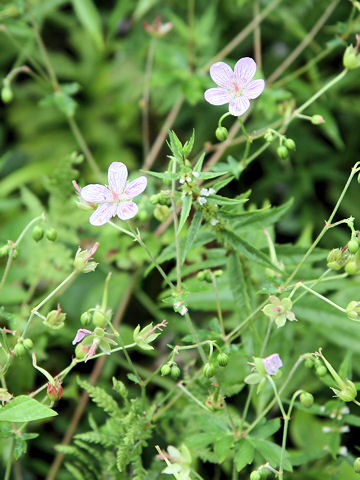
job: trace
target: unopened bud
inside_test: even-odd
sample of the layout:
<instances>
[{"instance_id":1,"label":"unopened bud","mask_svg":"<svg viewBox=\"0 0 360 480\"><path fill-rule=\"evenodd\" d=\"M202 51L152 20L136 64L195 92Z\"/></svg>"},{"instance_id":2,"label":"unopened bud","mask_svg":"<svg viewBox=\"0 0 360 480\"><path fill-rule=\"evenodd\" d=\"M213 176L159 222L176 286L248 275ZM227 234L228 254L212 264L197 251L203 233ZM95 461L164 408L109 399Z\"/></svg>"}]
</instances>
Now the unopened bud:
<instances>
[{"instance_id":1,"label":"unopened bud","mask_svg":"<svg viewBox=\"0 0 360 480\"><path fill-rule=\"evenodd\" d=\"M356 473L360 473L360 457L357 457L354 461L353 466L354 470Z\"/></svg>"},{"instance_id":2,"label":"unopened bud","mask_svg":"<svg viewBox=\"0 0 360 480\"><path fill-rule=\"evenodd\" d=\"M225 141L228 137L228 131L225 127L221 126L220 126L216 128L215 134L216 138L220 141Z\"/></svg>"},{"instance_id":3,"label":"unopened bud","mask_svg":"<svg viewBox=\"0 0 360 480\"><path fill-rule=\"evenodd\" d=\"M314 402L314 398L312 394L307 392L303 392L300 396L300 401L303 406L307 408L313 407L312 406Z\"/></svg>"},{"instance_id":4,"label":"unopened bud","mask_svg":"<svg viewBox=\"0 0 360 480\"><path fill-rule=\"evenodd\" d=\"M160 371L162 376L166 376L170 374L171 372L171 366L167 363L165 364L163 364Z\"/></svg>"},{"instance_id":5,"label":"unopened bud","mask_svg":"<svg viewBox=\"0 0 360 480\"><path fill-rule=\"evenodd\" d=\"M305 364L304 362L305 367L310 369L311 368L314 366L314 362L313 358L309 357L307 359L306 357Z\"/></svg>"},{"instance_id":6,"label":"unopened bud","mask_svg":"<svg viewBox=\"0 0 360 480\"><path fill-rule=\"evenodd\" d=\"M64 326L64 322L66 318L66 313L62 312L60 305L59 304L57 310L53 310L48 313L44 322L45 325L51 328L56 329L62 328Z\"/></svg>"},{"instance_id":7,"label":"unopened bud","mask_svg":"<svg viewBox=\"0 0 360 480\"><path fill-rule=\"evenodd\" d=\"M23 340L23 344L26 350L31 350L33 347L33 343L31 339L30 338L26 338Z\"/></svg>"},{"instance_id":8,"label":"unopened bud","mask_svg":"<svg viewBox=\"0 0 360 480\"><path fill-rule=\"evenodd\" d=\"M356 387L354 383L348 379L346 379L343 387L341 390L332 388L333 391L337 397L346 402L349 402L354 401L357 395L357 391Z\"/></svg>"},{"instance_id":9,"label":"unopened bud","mask_svg":"<svg viewBox=\"0 0 360 480\"><path fill-rule=\"evenodd\" d=\"M45 234L47 239L51 241L55 241L57 237L57 232L54 228L50 228L46 230Z\"/></svg>"},{"instance_id":10,"label":"unopened bud","mask_svg":"<svg viewBox=\"0 0 360 480\"><path fill-rule=\"evenodd\" d=\"M21 343L17 343L14 347L14 353L16 357L20 357L20 356L24 355L24 354L26 350L23 344Z\"/></svg>"},{"instance_id":11,"label":"unopened bud","mask_svg":"<svg viewBox=\"0 0 360 480\"><path fill-rule=\"evenodd\" d=\"M11 88L9 84L5 84L4 82L4 85L1 91L1 98L4 103L9 103L12 101L13 97L13 93Z\"/></svg>"},{"instance_id":12,"label":"unopened bud","mask_svg":"<svg viewBox=\"0 0 360 480\"><path fill-rule=\"evenodd\" d=\"M320 115L316 114L311 117L311 120L312 124L317 125L325 123L325 122L324 118Z\"/></svg>"},{"instance_id":13,"label":"unopened bud","mask_svg":"<svg viewBox=\"0 0 360 480\"><path fill-rule=\"evenodd\" d=\"M360 302L358 301L352 301L347 305L346 309L346 313L348 318L354 321L360 321Z\"/></svg>"},{"instance_id":14,"label":"unopened bud","mask_svg":"<svg viewBox=\"0 0 360 480\"><path fill-rule=\"evenodd\" d=\"M0 247L0 257L8 256L11 249L12 248L8 245L2 245L4 246Z\"/></svg>"},{"instance_id":15,"label":"unopened bud","mask_svg":"<svg viewBox=\"0 0 360 480\"><path fill-rule=\"evenodd\" d=\"M33 230L32 231L32 238L37 242L41 240L43 238L44 234L44 229L39 226L35 226Z\"/></svg>"},{"instance_id":16,"label":"unopened bud","mask_svg":"<svg viewBox=\"0 0 360 480\"><path fill-rule=\"evenodd\" d=\"M171 367L171 376L175 379L179 377L181 372L179 367L176 364Z\"/></svg>"},{"instance_id":17,"label":"unopened bud","mask_svg":"<svg viewBox=\"0 0 360 480\"><path fill-rule=\"evenodd\" d=\"M319 365L321 366L317 366L315 370L316 374L320 377L322 377L326 375L327 371L326 367L323 365Z\"/></svg>"},{"instance_id":18,"label":"unopened bud","mask_svg":"<svg viewBox=\"0 0 360 480\"><path fill-rule=\"evenodd\" d=\"M162 205L158 204L155 208L153 213L155 218L160 222L165 222L169 217L171 212L168 206L166 205Z\"/></svg>"},{"instance_id":19,"label":"unopened bud","mask_svg":"<svg viewBox=\"0 0 360 480\"><path fill-rule=\"evenodd\" d=\"M59 400L62 396L63 392L63 388L60 380L55 380L55 383L53 384L49 382L47 388L47 393L48 397L51 401L55 401Z\"/></svg>"},{"instance_id":20,"label":"unopened bud","mask_svg":"<svg viewBox=\"0 0 360 480\"><path fill-rule=\"evenodd\" d=\"M337 249L332 249L329 253L327 257L327 267L333 270L337 271L341 269L345 265L349 258L349 253L339 248L335 248Z\"/></svg>"},{"instance_id":21,"label":"unopened bud","mask_svg":"<svg viewBox=\"0 0 360 480\"><path fill-rule=\"evenodd\" d=\"M348 243L348 248L350 252L354 254L358 251L359 247L359 242L357 238L355 237L353 237Z\"/></svg>"},{"instance_id":22,"label":"unopened bud","mask_svg":"<svg viewBox=\"0 0 360 480\"><path fill-rule=\"evenodd\" d=\"M205 364L203 368L203 373L205 377L210 378L215 374L215 366L209 362Z\"/></svg>"},{"instance_id":23,"label":"unopened bud","mask_svg":"<svg viewBox=\"0 0 360 480\"><path fill-rule=\"evenodd\" d=\"M254 471L252 472L251 472L250 476L250 480L261 480L261 473L258 471Z\"/></svg>"},{"instance_id":24,"label":"unopened bud","mask_svg":"<svg viewBox=\"0 0 360 480\"><path fill-rule=\"evenodd\" d=\"M357 274L359 270L359 266L356 261L357 260L351 260L346 264L344 269L346 273L350 274L348 275L353 275Z\"/></svg>"},{"instance_id":25,"label":"unopened bud","mask_svg":"<svg viewBox=\"0 0 360 480\"><path fill-rule=\"evenodd\" d=\"M92 320L94 325L98 327L103 327L106 325L107 321L106 314L101 310L95 310L93 314Z\"/></svg>"},{"instance_id":26,"label":"unopened bud","mask_svg":"<svg viewBox=\"0 0 360 480\"><path fill-rule=\"evenodd\" d=\"M228 363L229 359L228 355L226 353L222 352L220 352L217 356L217 361L218 365L222 367L226 367Z\"/></svg>"},{"instance_id":27,"label":"unopened bud","mask_svg":"<svg viewBox=\"0 0 360 480\"><path fill-rule=\"evenodd\" d=\"M80 318L80 321L83 326L88 326L91 324L93 315L92 314L90 311L85 311L87 312L83 312Z\"/></svg>"},{"instance_id":28,"label":"unopened bud","mask_svg":"<svg viewBox=\"0 0 360 480\"><path fill-rule=\"evenodd\" d=\"M285 147L289 149L290 150L294 150L296 149L296 145L293 139L289 138L286 138L284 141L284 143Z\"/></svg>"},{"instance_id":29,"label":"unopened bud","mask_svg":"<svg viewBox=\"0 0 360 480\"><path fill-rule=\"evenodd\" d=\"M353 45L349 45L346 49L344 53L343 59L343 63L344 67L350 70L358 68L360 65L360 58L358 54L357 53L357 48L354 48Z\"/></svg>"},{"instance_id":30,"label":"unopened bud","mask_svg":"<svg viewBox=\"0 0 360 480\"><path fill-rule=\"evenodd\" d=\"M284 159L288 157L288 150L285 146L281 145L283 146L279 146L276 151L279 158Z\"/></svg>"}]
</instances>

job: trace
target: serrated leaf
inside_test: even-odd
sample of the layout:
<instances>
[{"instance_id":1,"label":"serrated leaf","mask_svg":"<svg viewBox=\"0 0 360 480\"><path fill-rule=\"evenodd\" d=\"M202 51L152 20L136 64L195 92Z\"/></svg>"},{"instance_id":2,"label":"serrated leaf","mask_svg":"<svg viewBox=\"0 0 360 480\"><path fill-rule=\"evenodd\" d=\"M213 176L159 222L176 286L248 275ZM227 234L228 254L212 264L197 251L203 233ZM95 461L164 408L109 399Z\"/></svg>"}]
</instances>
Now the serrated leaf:
<instances>
[{"instance_id":1,"label":"serrated leaf","mask_svg":"<svg viewBox=\"0 0 360 480\"><path fill-rule=\"evenodd\" d=\"M227 457L230 451L234 441L234 437L230 434L231 435L226 435L217 440L214 445L214 451L220 463L222 463Z\"/></svg>"},{"instance_id":2,"label":"serrated leaf","mask_svg":"<svg viewBox=\"0 0 360 480\"><path fill-rule=\"evenodd\" d=\"M270 441L258 438L254 440L251 436L251 442L256 449L266 461L268 461L274 468L278 467L280 463L281 453L282 450L280 446ZM285 450L283 460L283 468L288 471L292 471L292 466L287 452Z\"/></svg>"},{"instance_id":3,"label":"serrated leaf","mask_svg":"<svg viewBox=\"0 0 360 480\"><path fill-rule=\"evenodd\" d=\"M181 263L183 264L186 258L187 253L188 253L191 248L198 233L201 225L202 217L202 212L199 210L197 210L193 218L189 229L186 236L184 248L182 250L181 255L182 253Z\"/></svg>"},{"instance_id":4,"label":"serrated leaf","mask_svg":"<svg viewBox=\"0 0 360 480\"><path fill-rule=\"evenodd\" d=\"M182 206L181 211L177 234L179 235L190 213L191 208L193 199L192 195L185 195L185 196L182 202Z\"/></svg>"},{"instance_id":5,"label":"serrated leaf","mask_svg":"<svg viewBox=\"0 0 360 480\"><path fill-rule=\"evenodd\" d=\"M235 222L233 228L236 230L242 227L251 225L256 226L263 226L275 224L291 207L293 203L293 199L292 198L284 204L278 207L269 208L269 207L250 212L246 212L238 214Z\"/></svg>"},{"instance_id":6,"label":"serrated leaf","mask_svg":"<svg viewBox=\"0 0 360 480\"><path fill-rule=\"evenodd\" d=\"M104 44L101 26L101 19L97 8L92 0L72 0L73 6L76 14L80 22L89 33L95 44L102 51Z\"/></svg>"},{"instance_id":7,"label":"serrated leaf","mask_svg":"<svg viewBox=\"0 0 360 480\"><path fill-rule=\"evenodd\" d=\"M15 422L26 422L43 419L58 415L58 413L34 399L25 395L21 395L16 397L6 405L0 409L0 421Z\"/></svg>"},{"instance_id":8,"label":"serrated leaf","mask_svg":"<svg viewBox=\"0 0 360 480\"><path fill-rule=\"evenodd\" d=\"M276 418L269 421L266 421L265 424L260 426L253 430L252 434L250 435L254 438L262 438L264 439L272 435L277 432L280 428L281 427L281 423L279 418Z\"/></svg>"},{"instance_id":9,"label":"serrated leaf","mask_svg":"<svg viewBox=\"0 0 360 480\"><path fill-rule=\"evenodd\" d=\"M237 471L241 471L244 467L252 462L254 458L254 454L255 448L245 439L240 439L235 446L235 451L234 460Z\"/></svg>"},{"instance_id":10,"label":"serrated leaf","mask_svg":"<svg viewBox=\"0 0 360 480\"><path fill-rule=\"evenodd\" d=\"M244 254L248 259L252 260L260 265L264 267L268 267L281 273L282 273L277 266L273 265L266 255L259 250L254 247L234 233L228 230L223 230L222 234L224 238L232 248L233 248L238 252Z\"/></svg>"},{"instance_id":11,"label":"serrated leaf","mask_svg":"<svg viewBox=\"0 0 360 480\"><path fill-rule=\"evenodd\" d=\"M229 280L229 284L233 295L235 307L237 309L241 309L245 308L248 313L250 313L251 307L244 274L241 262L238 253L233 251L228 255L227 269Z\"/></svg>"}]
</instances>

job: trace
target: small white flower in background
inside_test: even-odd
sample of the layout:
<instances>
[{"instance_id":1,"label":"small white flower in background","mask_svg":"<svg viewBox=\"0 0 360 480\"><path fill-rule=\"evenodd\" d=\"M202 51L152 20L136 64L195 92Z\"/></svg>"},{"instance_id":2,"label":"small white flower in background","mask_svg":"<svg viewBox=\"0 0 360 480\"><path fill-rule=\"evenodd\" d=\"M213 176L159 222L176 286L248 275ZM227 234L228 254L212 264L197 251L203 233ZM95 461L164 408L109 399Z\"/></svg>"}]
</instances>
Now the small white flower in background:
<instances>
[{"instance_id":1,"label":"small white flower in background","mask_svg":"<svg viewBox=\"0 0 360 480\"><path fill-rule=\"evenodd\" d=\"M210 224L213 226L216 226L219 222L219 220L213 218L210 220Z\"/></svg>"},{"instance_id":2,"label":"small white flower in background","mask_svg":"<svg viewBox=\"0 0 360 480\"><path fill-rule=\"evenodd\" d=\"M188 310L183 301L178 301L173 304L174 311L177 313L178 313L183 316L188 312Z\"/></svg>"},{"instance_id":3,"label":"small white flower in background","mask_svg":"<svg viewBox=\"0 0 360 480\"><path fill-rule=\"evenodd\" d=\"M198 178L200 174L199 172L192 172L193 176L196 178Z\"/></svg>"},{"instance_id":4,"label":"small white flower in background","mask_svg":"<svg viewBox=\"0 0 360 480\"><path fill-rule=\"evenodd\" d=\"M201 206L207 203L207 202L206 198L202 197L200 197L199 196L198 201Z\"/></svg>"},{"instance_id":5,"label":"small white flower in background","mask_svg":"<svg viewBox=\"0 0 360 480\"><path fill-rule=\"evenodd\" d=\"M206 188L204 188L200 190L200 195L204 197L207 197L214 194L215 192L216 191L212 188L208 189Z\"/></svg>"},{"instance_id":6,"label":"small white flower in background","mask_svg":"<svg viewBox=\"0 0 360 480\"><path fill-rule=\"evenodd\" d=\"M347 456L348 454L348 448L345 446L341 446L338 451L338 454L343 456Z\"/></svg>"},{"instance_id":7,"label":"small white flower in background","mask_svg":"<svg viewBox=\"0 0 360 480\"><path fill-rule=\"evenodd\" d=\"M282 368L283 364L280 357L277 353L275 353L263 359L262 358L265 368L267 374L273 376L277 375L278 372L280 368Z\"/></svg>"},{"instance_id":8,"label":"small white flower in background","mask_svg":"<svg viewBox=\"0 0 360 480\"><path fill-rule=\"evenodd\" d=\"M322 426L322 432L325 433L330 433L332 432L332 428L328 426L324 426L323 428Z\"/></svg>"},{"instance_id":9,"label":"small white flower in background","mask_svg":"<svg viewBox=\"0 0 360 480\"><path fill-rule=\"evenodd\" d=\"M217 88L211 88L205 91L204 96L206 101L213 105L223 105L229 102L229 113L235 116L241 116L250 108L250 99L254 99L260 96L265 87L265 82L261 79L251 81L256 72L256 63L251 57L243 57L236 63L233 71L230 66L223 62L217 62L210 67L210 75L212 79L218 86Z\"/></svg>"},{"instance_id":10,"label":"small white flower in background","mask_svg":"<svg viewBox=\"0 0 360 480\"><path fill-rule=\"evenodd\" d=\"M114 162L109 166L108 173L108 186L97 184L90 184L82 188L80 192L82 198L87 202L99 204L98 208L94 211L89 220L92 225L96 226L100 226L108 222L112 217L116 215L122 220L127 220L134 217L138 211L138 206L131 200L142 193L145 189L147 185L147 177L141 176L130 182L127 182L128 172L127 167L122 162Z\"/></svg>"}]
</instances>

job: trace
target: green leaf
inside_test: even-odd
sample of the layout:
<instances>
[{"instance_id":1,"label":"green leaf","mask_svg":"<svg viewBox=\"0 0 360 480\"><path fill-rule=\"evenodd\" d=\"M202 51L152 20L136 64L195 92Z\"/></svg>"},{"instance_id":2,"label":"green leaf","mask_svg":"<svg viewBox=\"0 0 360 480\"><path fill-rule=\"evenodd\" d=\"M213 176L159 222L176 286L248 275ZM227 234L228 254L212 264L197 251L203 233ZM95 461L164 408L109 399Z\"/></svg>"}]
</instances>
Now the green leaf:
<instances>
[{"instance_id":1,"label":"green leaf","mask_svg":"<svg viewBox=\"0 0 360 480\"><path fill-rule=\"evenodd\" d=\"M199 210L197 210L193 218L185 239L185 244L182 250L181 255L182 253L181 263L183 264L186 258L186 256L189 251L190 250L197 235L201 226L202 216L202 212Z\"/></svg>"},{"instance_id":2,"label":"green leaf","mask_svg":"<svg viewBox=\"0 0 360 480\"><path fill-rule=\"evenodd\" d=\"M190 213L191 208L193 199L192 195L185 195L185 196L182 202L182 206L181 210L180 219L178 227L177 235L179 235Z\"/></svg>"},{"instance_id":3,"label":"green leaf","mask_svg":"<svg viewBox=\"0 0 360 480\"><path fill-rule=\"evenodd\" d=\"M145 173L148 175L154 176L154 177L167 180L176 180L179 176L179 174L170 172L165 172L163 173L145 170L140 169L140 172Z\"/></svg>"},{"instance_id":4,"label":"green leaf","mask_svg":"<svg viewBox=\"0 0 360 480\"><path fill-rule=\"evenodd\" d=\"M241 227L250 225L257 226L264 226L273 224L277 222L291 207L293 203L293 199L291 199L282 205L278 207L274 207L272 208L268 207L254 211L241 213L237 215L236 220L233 227L236 230Z\"/></svg>"},{"instance_id":5,"label":"green leaf","mask_svg":"<svg viewBox=\"0 0 360 480\"><path fill-rule=\"evenodd\" d=\"M234 459L236 468L239 473L244 467L252 462L254 458L254 447L245 439L240 439L235 446L235 454Z\"/></svg>"},{"instance_id":6,"label":"green leaf","mask_svg":"<svg viewBox=\"0 0 360 480\"><path fill-rule=\"evenodd\" d=\"M230 246L238 252L244 254L248 258L261 265L265 267L269 267L272 269L282 273L277 266L273 265L266 255L254 247L244 240L240 238L237 234L228 230L223 230L221 233Z\"/></svg>"},{"instance_id":7,"label":"green leaf","mask_svg":"<svg viewBox=\"0 0 360 480\"><path fill-rule=\"evenodd\" d=\"M264 459L270 463L275 468L279 466L280 462L281 452L282 450L280 446L270 441L262 439L251 439L254 446ZM288 471L292 471L292 466L288 454L285 450L283 461L283 468Z\"/></svg>"},{"instance_id":8,"label":"green leaf","mask_svg":"<svg viewBox=\"0 0 360 480\"><path fill-rule=\"evenodd\" d=\"M221 463L225 460L229 453L233 444L234 439L233 435L229 434L231 435L226 435L217 440L214 445L214 451L219 460L220 464Z\"/></svg>"},{"instance_id":9,"label":"green leaf","mask_svg":"<svg viewBox=\"0 0 360 480\"><path fill-rule=\"evenodd\" d=\"M186 159L189 156L193 148L195 137L195 131L193 128L192 134L188 142L187 140L184 145L182 151L183 151L183 155Z\"/></svg>"},{"instance_id":10,"label":"green leaf","mask_svg":"<svg viewBox=\"0 0 360 480\"><path fill-rule=\"evenodd\" d=\"M250 313L251 307L244 274L241 262L238 253L232 250L228 256L227 269L229 280L229 284L233 295L235 308L239 310L245 308L248 313Z\"/></svg>"},{"instance_id":11,"label":"green leaf","mask_svg":"<svg viewBox=\"0 0 360 480\"><path fill-rule=\"evenodd\" d=\"M16 397L6 405L0 409L0 421L15 422L27 422L47 418L58 415L57 412L42 404L36 400L25 395L21 395Z\"/></svg>"},{"instance_id":12,"label":"green leaf","mask_svg":"<svg viewBox=\"0 0 360 480\"><path fill-rule=\"evenodd\" d=\"M98 49L101 50L104 48L104 43L102 34L101 23L101 19L97 8L92 0L72 0L73 6L76 14L80 22L89 33Z\"/></svg>"},{"instance_id":13,"label":"green leaf","mask_svg":"<svg viewBox=\"0 0 360 480\"><path fill-rule=\"evenodd\" d=\"M253 438L262 438L264 439L272 435L277 432L280 428L281 427L281 423L279 418L276 418L269 421L264 422L265 424L260 426L253 430L252 434L251 434Z\"/></svg>"},{"instance_id":14,"label":"green leaf","mask_svg":"<svg viewBox=\"0 0 360 480\"><path fill-rule=\"evenodd\" d=\"M170 149L173 154L178 160L182 160L183 154L183 147L181 142L174 131L169 131L169 142L168 144Z\"/></svg>"},{"instance_id":15,"label":"green leaf","mask_svg":"<svg viewBox=\"0 0 360 480\"><path fill-rule=\"evenodd\" d=\"M205 158L205 153L202 153L198 160L197 161L193 169L193 171L198 172L200 173L202 169L203 162Z\"/></svg>"}]
</instances>

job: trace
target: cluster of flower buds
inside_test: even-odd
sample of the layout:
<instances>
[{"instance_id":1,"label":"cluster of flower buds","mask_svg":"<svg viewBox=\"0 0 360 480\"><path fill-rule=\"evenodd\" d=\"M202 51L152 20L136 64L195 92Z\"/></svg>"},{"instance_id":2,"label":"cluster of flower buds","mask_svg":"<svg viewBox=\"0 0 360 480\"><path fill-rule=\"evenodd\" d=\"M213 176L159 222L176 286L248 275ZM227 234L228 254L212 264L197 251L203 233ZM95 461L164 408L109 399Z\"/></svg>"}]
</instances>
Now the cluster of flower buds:
<instances>
[{"instance_id":1,"label":"cluster of flower buds","mask_svg":"<svg viewBox=\"0 0 360 480\"><path fill-rule=\"evenodd\" d=\"M162 376L166 376L170 374L174 379L176 379L180 376L181 372L181 371L177 364L173 361L166 362L168 363L163 364L160 370Z\"/></svg>"},{"instance_id":2,"label":"cluster of flower buds","mask_svg":"<svg viewBox=\"0 0 360 480\"><path fill-rule=\"evenodd\" d=\"M360 272L360 257L359 240L356 232L354 231L347 245L343 248L337 248L330 251L327 258L327 267L333 270L338 271L344 268L345 272L350 275L354 275Z\"/></svg>"},{"instance_id":3,"label":"cluster of flower buds","mask_svg":"<svg viewBox=\"0 0 360 480\"><path fill-rule=\"evenodd\" d=\"M275 353L264 358L254 357L254 362L249 363L252 365L252 373L245 377L244 382L248 384L258 384L257 393L261 392L265 386L266 382L266 378L268 375L273 377L276 379L280 377L282 373L281 370L283 364L279 354Z\"/></svg>"},{"instance_id":4,"label":"cluster of flower buds","mask_svg":"<svg viewBox=\"0 0 360 480\"><path fill-rule=\"evenodd\" d=\"M47 326L53 329L58 329L63 328L66 317L66 313L63 313L60 304L58 304L57 310L51 310L47 315L43 323Z\"/></svg>"},{"instance_id":5,"label":"cluster of flower buds","mask_svg":"<svg viewBox=\"0 0 360 480\"><path fill-rule=\"evenodd\" d=\"M7 244L0 247L0 257L2 257L9 256L12 251L12 257L13 259L17 258L18 254L18 248L14 246L16 245L10 240L9 239Z\"/></svg>"},{"instance_id":6,"label":"cluster of flower buds","mask_svg":"<svg viewBox=\"0 0 360 480\"><path fill-rule=\"evenodd\" d=\"M98 264L91 260L91 259L97 250L99 246L99 242L96 242L91 249L87 250L81 250L81 247L77 250L73 264L76 271L80 272L85 273L91 272L95 270Z\"/></svg>"},{"instance_id":7,"label":"cluster of flower buds","mask_svg":"<svg viewBox=\"0 0 360 480\"><path fill-rule=\"evenodd\" d=\"M170 200L171 192L169 191L162 191L157 194L155 194L150 197L150 201L155 207L153 214L156 219L160 222L164 222L169 218L171 211L170 212L171 198Z\"/></svg>"},{"instance_id":8,"label":"cluster of flower buds","mask_svg":"<svg viewBox=\"0 0 360 480\"><path fill-rule=\"evenodd\" d=\"M217 278L222 276L224 272L222 269L220 269L212 271L208 269L204 270L201 270L196 276L198 280L203 281L208 283L212 283L213 279L213 277Z\"/></svg>"},{"instance_id":9,"label":"cluster of flower buds","mask_svg":"<svg viewBox=\"0 0 360 480\"><path fill-rule=\"evenodd\" d=\"M269 302L262 310L265 315L271 320L275 322L278 328L284 326L287 320L292 321L296 320L294 312L291 311L292 305L291 299L287 297L282 299L281 299L273 295L269 297Z\"/></svg>"},{"instance_id":10,"label":"cluster of flower buds","mask_svg":"<svg viewBox=\"0 0 360 480\"><path fill-rule=\"evenodd\" d=\"M142 329L138 324L133 333L133 337L134 341L137 345L137 346L143 350L152 350L155 348L151 344L161 333L163 329L167 326L167 321L165 320L155 326L151 323Z\"/></svg>"},{"instance_id":11,"label":"cluster of flower buds","mask_svg":"<svg viewBox=\"0 0 360 480\"><path fill-rule=\"evenodd\" d=\"M111 350L110 345L116 345L115 341L109 337L105 335L104 329L100 327L96 327L93 331L85 329L79 329L72 343L74 345L78 343L75 349L75 355L78 360L84 360L85 362L95 355L97 348L100 348L101 351L106 354L110 354Z\"/></svg>"},{"instance_id":12,"label":"cluster of flower buds","mask_svg":"<svg viewBox=\"0 0 360 480\"><path fill-rule=\"evenodd\" d=\"M57 238L57 232L55 228L52 227L48 228L45 232L44 229L40 226L38 225L33 228L32 233L32 238L37 242L38 242L45 236L50 241L54 242Z\"/></svg>"},{"instance_id":13,"label":"cluster of flower buds","mask_svg":"<svg viewBox=\"0 0 360 480\"><path fill-rule=\"evenodd\" d=\"M31 339L29 338L19 338L15 346L14 347L14 353L16 357L19 357L25 354L25 352L31 350L33 347L33 343Z\"/></svg>"},{"instance_id":14,"label":"cluster of flower buds","mask_svg":"<svg viewBox=\"0 0 360 480\"><path fill-rule=\"evenodd\" d=\"M268 129L264 135L264 139L269 143L273 142L276 137L279 141L279 145L276 150L276 152L279 158L283 159L287 158L289 154L289 150L296 150L296 145L294 140L285 136L278 132L272 129Z\"/></svg>"}]
</instances>

